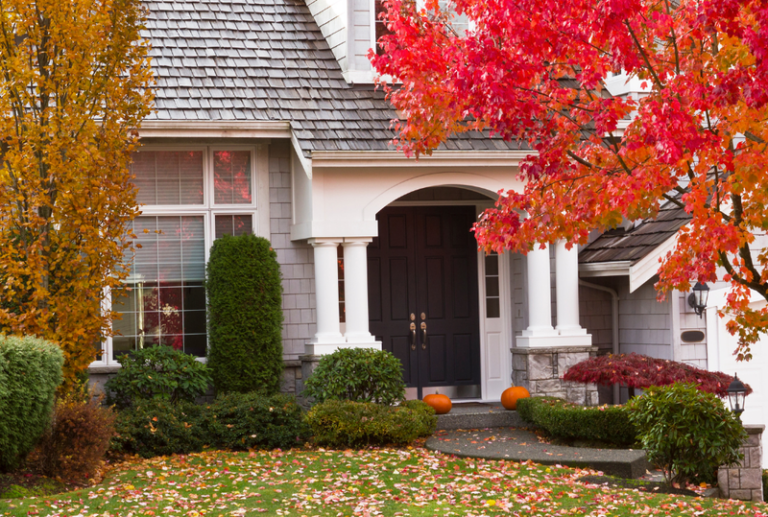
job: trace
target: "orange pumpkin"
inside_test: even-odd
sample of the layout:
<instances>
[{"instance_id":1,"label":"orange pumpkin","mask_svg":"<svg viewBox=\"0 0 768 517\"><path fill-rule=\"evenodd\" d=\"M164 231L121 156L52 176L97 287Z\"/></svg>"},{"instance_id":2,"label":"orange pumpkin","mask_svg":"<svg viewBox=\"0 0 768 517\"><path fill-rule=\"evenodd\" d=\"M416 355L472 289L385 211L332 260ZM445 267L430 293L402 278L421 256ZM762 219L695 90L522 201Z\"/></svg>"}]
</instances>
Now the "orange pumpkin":
<instances>
[{"instance_id":1,"label":"orange pumpkin","mask_svg":"<svg viewBox=\"0 0 768 517\"><path fill-rule=\"evenodd\" d=\"M441 394L430 394L423 397L423 401L435 409L436 414L445 414L449 412L452 407L452 403L449 397L445 395Z\"/></svg>"},{"instance_id":2,"label":"orange pumpkin","mask_svg":"<svg viewBox=\"0 0 768 517\"><path fill-rule=\"evenodd\" d=\"M515 386L507 389L502 393L501 402L504 408L508 410L515 410L519 399L531 397L529 391L525 388L521 386Z\"/></svg>"}]
</instances>

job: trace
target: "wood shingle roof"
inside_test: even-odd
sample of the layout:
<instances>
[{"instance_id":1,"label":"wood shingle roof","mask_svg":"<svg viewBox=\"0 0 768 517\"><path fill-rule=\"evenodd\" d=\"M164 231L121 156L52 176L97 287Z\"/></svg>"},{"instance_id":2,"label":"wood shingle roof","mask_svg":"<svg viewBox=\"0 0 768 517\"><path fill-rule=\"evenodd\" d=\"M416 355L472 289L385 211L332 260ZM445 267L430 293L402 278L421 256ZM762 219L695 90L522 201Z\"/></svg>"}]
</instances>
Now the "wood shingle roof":
<instances>
[{"instance_id":1,"label":"wood shingle roof","mask_svg":"<svg viewBox=\"0 0 768 517\"><path fill-rule=\"evenodd\" d=\"M583 264L623 261L629 261L634 262L643 258L672 236L692 218L683 209L673 205L668 205L660 210L656 218L643 220L640 224L629 230L622 228L606 231L595 240L582 249L579 254L579 262Z\"/></svg>"},{"instance_id":2,"label":"wood shingle roof","mask_svg":"<svg viewBox=\"0 0 768 517\"><path fill-rule=\"evenodd\" d=\"M150 0L145 2L149 12L145 36L151 43L152 66L156 77L156 111L148 120L175 121L289 121L305 156L316 150L387 150L394 135L389 122L397 116L382 94L371 87L352 87L345 82L340 67L309 10L302 0L185 0L163 1ZM482 134L475 132L460 135L446 142L441 148L457 150L503 150L520 148L517 143L488 138Z\"/></svg>"}]
</instances>

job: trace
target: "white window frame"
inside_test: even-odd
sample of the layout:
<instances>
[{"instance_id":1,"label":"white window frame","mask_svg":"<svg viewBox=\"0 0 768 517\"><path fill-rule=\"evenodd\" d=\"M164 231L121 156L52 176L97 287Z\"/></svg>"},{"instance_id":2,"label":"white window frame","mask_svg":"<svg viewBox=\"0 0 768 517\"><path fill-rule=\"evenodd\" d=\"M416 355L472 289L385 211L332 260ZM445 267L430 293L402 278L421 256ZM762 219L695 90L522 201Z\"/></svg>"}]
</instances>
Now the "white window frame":
<instances>
[{"instance_id":1,"label":"white window frame","mask_svg":"<svg viewBox=\"0 0 768 517\"><path fill-rule=\"evenodd\" d=\"M376 40L376 25L377 21L376 12L376 4L377 0L370 0L369 6L370 6L371 34L370 48L375 50ZM417 9L422 9L426 7L426 0L417 0L416 3ZM474 30L475 26L475 21L470 19L468 22L468 30Z\"/></svg>"},{"instance_id":2,"label":"white window frame","mask_svg":"<svg viewBox=\"0 0 768 517\"><path fill-rule=\"evenodd\" d=\"M149 216L203 216L205 239L205 264L209 261L211 247L215 238L215 215L252 215L252 233L269 238L269 228L263 228L259 218L268 217L268 164L266 160L267 147L260 144L245 145L241 144L226 145L218 143L214 145L173 145L151 144L142 146L138 152L147 151L203 151L203 203L191 205L141 205L141 213L136 217ZM250 165L251 171L251 202L239 204L214 204L214 188L213 159L215 151L244 151L250 151L251 155ZM92 362L90 367L120 367L120 363L112 357L113 351L113 340L111 336L103 340L101 359ZM110 289L105 289L102 305L104 311L111 310L112 300ZM199 357L198 361L207 362L207 357ZM259 210L259 201L267 205ZM111 321L109 325L111 331Z\"/></svg>"}]
</instances>

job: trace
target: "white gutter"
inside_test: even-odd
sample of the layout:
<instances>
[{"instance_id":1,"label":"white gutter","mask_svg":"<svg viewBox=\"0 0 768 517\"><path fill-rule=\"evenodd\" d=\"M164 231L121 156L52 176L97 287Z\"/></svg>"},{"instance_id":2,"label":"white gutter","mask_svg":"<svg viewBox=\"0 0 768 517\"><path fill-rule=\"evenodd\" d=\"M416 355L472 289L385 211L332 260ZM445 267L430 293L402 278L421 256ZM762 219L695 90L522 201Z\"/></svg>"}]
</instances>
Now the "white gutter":
<instances>
[{"instance_id":1,"label":"white gutter","mask_svg":"<svg viewBox=\"0 0 768 517\"><path fill-rule=\"evenodd\" d=\"M630 261L614 261L612 262L585 263L579 264L579 272L580 276L589 277L626 276L630 274L632 262Z\"/></svg>"},{"instance_id":2,"label":"white gutter","mask_svg":"<svg viewBox=\"0 0 768 517\"><path fill-rule=\"evenodd\" d=\"M142 123L138 131L140 138L278 138L289 138L291 134L290 123L281 121L169 121L149 120Z\"/></svg>"}]
</instances>

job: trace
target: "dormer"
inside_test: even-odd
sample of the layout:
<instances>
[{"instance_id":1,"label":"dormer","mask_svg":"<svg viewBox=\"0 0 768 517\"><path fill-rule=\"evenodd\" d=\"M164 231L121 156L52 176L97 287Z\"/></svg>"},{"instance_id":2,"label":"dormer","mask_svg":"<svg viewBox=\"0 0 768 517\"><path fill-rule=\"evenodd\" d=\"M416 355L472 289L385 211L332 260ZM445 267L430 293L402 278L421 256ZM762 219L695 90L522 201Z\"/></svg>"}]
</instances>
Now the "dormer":
<instances>
[{"instance_id":1,"label":"dormer","mask_svg":"<svg viewBox=\"0 0 768 517\"><path fill-rule=\"evenodd\" d=\"M385 10L384 0L307 0L307 5L340 66L345 80L349 84L372 84L375 74L367 57L369 49L374 47L376 39L386 31L385 26L378 15ZM469 25L466 16L458 16L451 24L455 30L464 31ZM440 9L450 10L450 0L439 0ZM417 0L417 5L422 5L423 1Z\"/></svg>"},{"instance_id":2,"label":"dormer","mask_svg":"<svg viewBox=\"0 0 768 517\"><path fill-rule=\"evenodd\" d=\"M374 73L367 57L368 50L373 47L375 31L371 29L377 24L376 13L383 8L383 0L307 0L307 5L340 66L345 80L350 84L373 84Z\"/></svg>"}]
</instances>

